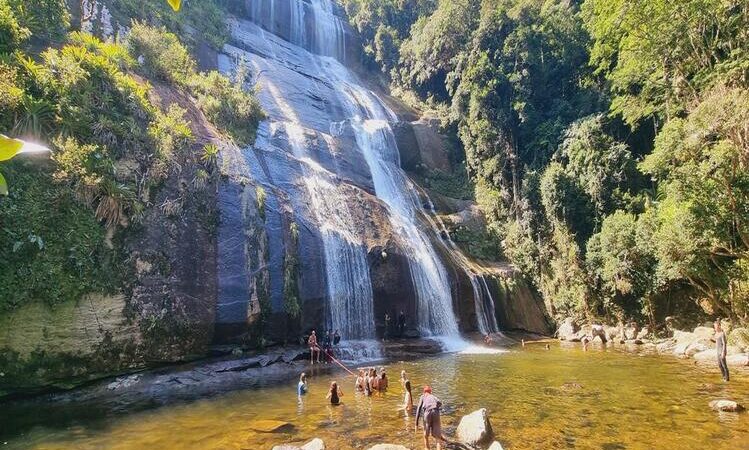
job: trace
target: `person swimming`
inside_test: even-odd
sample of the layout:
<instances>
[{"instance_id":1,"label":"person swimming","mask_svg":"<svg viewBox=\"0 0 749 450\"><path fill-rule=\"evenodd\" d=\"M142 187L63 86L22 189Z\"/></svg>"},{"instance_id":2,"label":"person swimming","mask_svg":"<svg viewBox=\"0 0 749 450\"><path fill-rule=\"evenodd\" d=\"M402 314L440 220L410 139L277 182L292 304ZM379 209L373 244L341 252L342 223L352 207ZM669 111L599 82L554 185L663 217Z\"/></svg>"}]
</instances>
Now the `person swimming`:
<instances>
[{"instance_id":1,"label":"person swimming","mask_svg":"<svg viewBox=\"0 0 749 450\"><path fill-rule=\"evenodd\" d=\"M297 390L298 396L300 396L305 395L308 391L308 386L307 382L306 373L302 372L299 380Z\"/></svg>"},{"instance_id":2,"label":"person swimming","mask_svg":"<svg viewBox=\"0 0 749 450\"><path fill-rule=\"evenodd\" d=\"M343 394L336 381L331 382L329 391L326 398L329 400L332 405L340 405L340 398Z\"/></svg>"}]
</instances>

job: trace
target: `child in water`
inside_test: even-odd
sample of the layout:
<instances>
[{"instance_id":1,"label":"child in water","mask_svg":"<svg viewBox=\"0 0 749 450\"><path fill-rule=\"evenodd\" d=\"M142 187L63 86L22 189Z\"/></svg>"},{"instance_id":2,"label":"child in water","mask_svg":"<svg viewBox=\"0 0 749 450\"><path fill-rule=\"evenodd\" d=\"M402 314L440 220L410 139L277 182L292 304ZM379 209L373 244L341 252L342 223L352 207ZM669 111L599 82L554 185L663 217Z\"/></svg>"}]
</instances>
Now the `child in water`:
<instances>
[{"instance_id":1,"label":"child in water","mask_svg":"<svg viewBox=\"0 0 749 450\"><path fill-rule=\"evenodd\" d=\"M298 391L298 396L301 396L306 394L308 390L307 380L306 377L306 373L302 372L299 379L297 391Z\"/></svg>"},{"instance_id":2,"label":"child in water","mask_svg":"<svg viewBox=\"0 0 749 450\"><path fill-rule=\"evenodd\" d=\"M338 386L336 381L331 382L329 391L326 398L329 400L332 405L340 405L340 399L343 395L342 391Z\"/></svg>"}]
</instances>

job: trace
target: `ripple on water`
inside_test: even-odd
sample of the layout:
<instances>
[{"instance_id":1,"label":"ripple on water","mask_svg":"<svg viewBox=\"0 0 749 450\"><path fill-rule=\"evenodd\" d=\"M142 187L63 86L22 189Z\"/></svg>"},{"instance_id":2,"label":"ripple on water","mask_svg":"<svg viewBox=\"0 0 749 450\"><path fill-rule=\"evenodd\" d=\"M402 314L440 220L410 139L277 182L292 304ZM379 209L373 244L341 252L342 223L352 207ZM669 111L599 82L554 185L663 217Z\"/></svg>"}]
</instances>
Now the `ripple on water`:
<instances>
[{"instance_id":1,"label":"ripple on water","mask_svg":"<svg viewBox=\"0 0 749 450\"><path fill-rule=\"evenodd\" d=\"M6 448L59 449L97 449L170 448L193 449L269 449L274 445L289 442L302 443L318 436L336 450L359 450L384 441L401 443L411 448L421 448L420 435L413 432L413 418L398 410L403 396L396 378L402 368L408 372L416 397L424 384L430 384L445 404L444 429L451 434L462 415L486 406L501 443L508 449L608 449L695 448L728 449L747 448L749 437L749 414L717 414L707 406L710 399L728 397L749 405L749 380L739 373L729 385L722 384L716 371L693 366L687 362L650 356L640 357L614 350L581 352L578 348L554 347L549 351L534 347L496 354L476 353L455 353L413 361L386 364L392 379L389 392L368 397L352 393L353 379L342 371L310 379L310 393L298 402L294 382L258 390L234 392L212 398L125 415L95 418L47 417L43 407L33 413L37 426L9 438ZM251 430L250 423L257 420L280 420L294 425L290 432L262 433ZM325 394L331 380L336 379L344 390L343 405L335 408L326 403ZM13 427L14 411L4 411L5 427Z\"/></svg>"}]
</instances>

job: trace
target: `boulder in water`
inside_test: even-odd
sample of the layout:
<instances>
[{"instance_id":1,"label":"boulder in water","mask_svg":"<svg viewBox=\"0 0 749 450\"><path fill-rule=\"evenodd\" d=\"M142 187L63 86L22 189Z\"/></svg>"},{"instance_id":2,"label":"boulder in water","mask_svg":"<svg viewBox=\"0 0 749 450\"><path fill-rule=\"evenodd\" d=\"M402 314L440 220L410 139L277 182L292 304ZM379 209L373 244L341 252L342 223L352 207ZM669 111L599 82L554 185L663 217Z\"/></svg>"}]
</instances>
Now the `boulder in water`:
<instances>
[{"instance_id":1,"label":"boulder in water","mask_svg":"<svg viewBox=\"0 0 749 450\"><path fill-rule=\"evenodd\" d=\"M746 409L740 404L734 401L726 399L717 399L719 400L714 400L709 403L712 410L723 412L740 412Z\"/></svg>"},{"instance_id":2,"label":"boulder in water","mask_svg":"<svg viewBox=\"0 0 749 450\"><path fill-rule=\"evenodd\" d=\"M378 444L376 445L371 447L367 450L410 450L410 449L406 447L401 445L391 444Z\"/></svg>"},{"instance_id":3,"label":"boulder in water","mask_svg":"<svg viewBox=\"0 0 749 450\"><path fill-rule=\"evenodd\" d=\"M488 449L489 450L504 450L502 446L499 442L495 441L494 441Z\"/></svg>"},{"instance_id":4,"label":"boulder in water","mask_svg":"<svg viewBox=\"0 0 749 450\"><path fill-rule=\"evenodd\" d=\"M557 335L560 340L571 340L577 337L577 332L579 331L579 327L573 318L566 318L559 326L557 331Z\"/></svg>"},{"instance_id":5,"label":"boulder in water","mask_svg":"<svg viewBox=\"0 0 749 450\"><path fill-rule=\"evenodd\" d=\"M743 354L736 354L728 356L726 361L729 366L744 367L749 366L749 356L748 352Z\"/></svg>"},{"instance_id":6,"label":"boulder in water","mask_svg":"<svg viewBox=\"0 0 749 450\"><path fill-rule=\"evenodd\" d=\"M317 438L316 438L301 447L301 450L325 450L326 448L324 443L321 439Z\"/></svg>"},{"instance_id":7,"label":"boulder in water","mask_svg":"<svg viewBox=\"0 0 749 450\"><path fill-rule=\"evenodd\" d=\"M478 446L486 444L493 438L493 431L485 408L482 408L468 415L464 416L461 420L457 428L456 433L459 440L467 445Z\"/></svg>"}]
</instances>

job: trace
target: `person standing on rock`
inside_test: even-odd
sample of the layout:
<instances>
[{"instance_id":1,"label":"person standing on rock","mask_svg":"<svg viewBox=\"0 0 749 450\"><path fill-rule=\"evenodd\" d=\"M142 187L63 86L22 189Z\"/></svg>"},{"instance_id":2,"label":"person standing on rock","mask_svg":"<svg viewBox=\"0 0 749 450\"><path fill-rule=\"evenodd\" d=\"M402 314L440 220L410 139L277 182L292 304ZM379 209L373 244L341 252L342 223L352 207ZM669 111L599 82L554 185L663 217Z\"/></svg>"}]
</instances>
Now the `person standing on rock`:
<instances>
[{"instance_id":1,"label":"person standing on rock","mask_svg":"<svg viewBox=\"0 0 749 450\"><path fill-rule=\"evenodd\" d=\"M308 339L308 345L310 349L310 363L314 365L315 359L315 355L317 358L317 362L320 363L320 349L317 342L317 339L315 330L312 330L310 335Z\"/></svg>"},{"instance_id":2,"label":"person standing on rock","mask_svg":"<svg viewBox=\"0 0 749 450\"><path fill-rule=\"evenodd\" d=\"M726 337L721 325L720 321L719 319L714 322L715 337L717 358L718 364L722 374L723 380L727 382L729 381L729 372L726 359L727 353L727 346Z\"/></svg>"},{"instance_id":3,"label":"person standing on rock","mask_svg":"<svg viewBox=\"0 0 749 450\"><path fill-rule=\"evenodd\" d=\"M404 336L405 332L406 322L406 318L405 314L403 310L401 310L398 317L397 322L398 333L398 337L402 338Z\"/></svg>"},{"instance_id":4,"label":"person standing on rock","mask_svg":"<svg viewBox=\"0 0 749 450\"><path fill-rule=\"evenodd\" d=\"M340 335L338 330L336 330L334 334L333 340L333 344L334 346L338 346L340 343L341 339L341 335Z\"/></svg>"},{"instance_id":5,"label":"person standing on rock","mask_svg":"<svg viewBox=\"0 0 749 450\"><path fill-rule=\"evenodd\" d=\"M415 430L418 430L419 420L423 416L424 438L425 450L430 450L429 436L434 437L437 442L437 450L442 450L442 441L447 442L447 440L443 437L441 429L440 411L442 404L440 400L432 394L432 390L430 386L425 386L423 390L423 394L420 398L416 411Z\"/></svg>"},{"instance_id":6,"label":"person standing on rock","mask_svg":"<svg viewBox=\"0 0 749 450\"><path fill-rule=\"evenodd\" d=\"M383 341L388 340L389 338L390 324L391 318L390 320L390 315L387 313L385 313L384 318L385 327L384 328Z\"/></svg>"}]
</instances>

